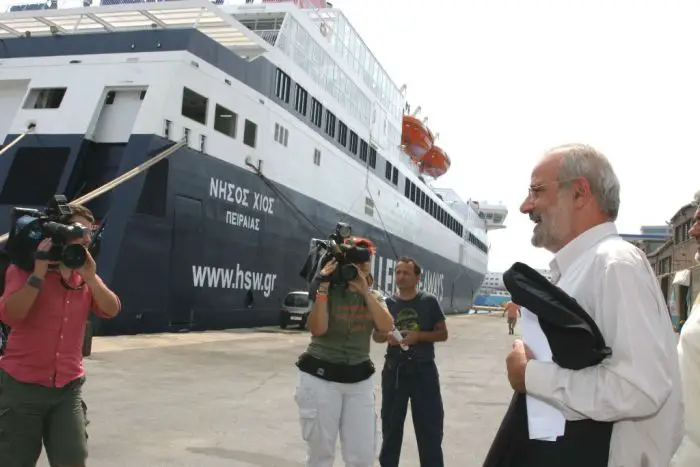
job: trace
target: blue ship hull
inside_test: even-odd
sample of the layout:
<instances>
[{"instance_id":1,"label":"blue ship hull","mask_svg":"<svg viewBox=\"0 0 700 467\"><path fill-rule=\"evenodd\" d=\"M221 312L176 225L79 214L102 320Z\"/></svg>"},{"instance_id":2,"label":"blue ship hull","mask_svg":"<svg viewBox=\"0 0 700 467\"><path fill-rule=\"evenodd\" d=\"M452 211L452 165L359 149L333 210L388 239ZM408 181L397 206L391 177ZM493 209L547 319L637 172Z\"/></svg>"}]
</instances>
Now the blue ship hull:
<instances>
[{"instance_id":1,"label":"blue ship hull","mask_svg":"<svg viewBox=\"0 0 700 467\"><path fill-rule=\"evenodd\" d=\"M468 310L483 279L483 275L381 230L281 185L267 183L255 173L187 148L182 148L150 169L87 204L99 219L107 219L98 260L98 273L119 295L123 304L123 312L114 320L94 321L96 334L125 334L185 329L196 330L248 327L277 324L279 311L284 295L293 290L305 290L307 285L299 273L307 256L311 237L326 238L340 220L351 223L354 234L370 238L377 244L379 256L394 259L394 247L398 255L414 256L425 269L435 274L425 278L424 288L438 296L446 312ZM27 179L19 186L10 173L17 152L32 147L38 154L47 148L62 148L67 163L56 175L58 182L56 192L65 194L70 201L122 174L173 144L156 135L133 135L127 144L96 144L79 135L38 135L28 135L0 158L0 227L2 233L9 230L11 207L18 206L42 208L38 198L48 200L53 193L36 194L42 190ZM247 206L231 203L234 192L211 197L213 179L250 190ZM375 285L390 292L391 271L386 271L386 261L374 261ZM36 155L33 164L49 164L51 157ZM17 135L9 135L4 142L11 142ZM254 192L259 194L258 203L253 198Z\"/></svg>"},{"instance_id":2,"label":"blue ship hull","mask_svg":"<svg viewBox=\"0 0 700 467\"><path fill-rule=\"evenodd\" d=\"M480 306L499 307L511 299L509 296L498 295L482 294L478 294L474 300L474 306Z\"/></svg>"}]
</instances>

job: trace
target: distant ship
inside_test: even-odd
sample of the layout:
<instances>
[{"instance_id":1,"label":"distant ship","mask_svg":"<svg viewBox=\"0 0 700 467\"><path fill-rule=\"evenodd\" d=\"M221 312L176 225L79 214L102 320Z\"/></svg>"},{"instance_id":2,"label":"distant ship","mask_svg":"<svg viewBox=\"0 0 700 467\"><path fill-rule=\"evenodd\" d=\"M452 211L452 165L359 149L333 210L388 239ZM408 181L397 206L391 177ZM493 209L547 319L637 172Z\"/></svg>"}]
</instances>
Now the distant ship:
<instances>
[{"instance_id":1,"label":"distant ship","mask_svg":"<svg viewBox=\"0 0 700 467\"><path fill-rule=\"evenodd\" d=\"M424 268L421 288L436 295L447 312L469 310L486 273L489 253L487 230L504 222L506 208L463 200L452 190L431 188L433 182L449 170L452 162L417 107L412 111L406 99L406 86L396 86L342 12L323 1L220 1L56 0L10 5L0 19L0 141L11 146L0 160L0 228L7 232L12 206L41 207L57 192L73 200L171 147L176 152L131 180L86 204L101 222L107 219L99 259L99 273L121 297L124 309L117 319L95 323L99 334L215 329L275 324L286 293L307 288L299 272L307 256L311 237L327 238L339 221L350 223L354 235L371 238L379 250L373 261L374 285L389 295L394 291L394 260L403 254L415 257Z\"/></svg>"},{"instance_id":2,"label":"distant ship","mask_svg":"<svg viewBox=\"0 0 700 467\"><path fill-rule=\"evenodd\" d=\"M488 272L485 276L484 280L474 300L474 305L478 306L501 307L507 302L511 300L511 295L505 287L503 280L503 272ZM541 269L537 271L552 282L552 276L550 271Z\"/></svg>"}]
</instances>

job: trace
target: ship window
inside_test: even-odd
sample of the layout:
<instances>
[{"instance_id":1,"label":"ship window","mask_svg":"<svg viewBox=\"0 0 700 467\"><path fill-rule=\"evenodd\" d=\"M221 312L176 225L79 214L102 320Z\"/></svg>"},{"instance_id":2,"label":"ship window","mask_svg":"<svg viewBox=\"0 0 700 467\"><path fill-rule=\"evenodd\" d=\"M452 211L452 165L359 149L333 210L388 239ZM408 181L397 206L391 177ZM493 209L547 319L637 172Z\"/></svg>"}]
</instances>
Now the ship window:
<instances>
[{"instance_id":1,"label":"ship window","mask_svg":"<svg viewBox=\"0 0 700 467\"><path fill-rule=\"evenodd\" d=\"M321 152L318 148L314 149L313 163L318 166L320 166L321 160Z\"/></svg>"},{"instance_id":2,"label":"ship window","mask_svg":"<svg viewBox=\"0 0 700 467\"><path fill-rule=\"evenodd\" d=\"M146 171L146 175L143 187L138 202L136 212L140 214L144 214L157 217L165 217L166 211L167 189L168 183L169 159L165 159L152 166Z\"/></svg>"},{"instance_id":3,"label":"ship window","mask_svg":"<svg viewBox=\"0 0 700 467\"><path fill-rule=\"evenodd\" d=\"M393 167L392 179L392 183L395 185L398 185L398 179L399 173L397 168L395 167Z\"/></svg>"},{"instance_id":4,"label":"ship window","mask_svg":"<svg viewBox=\"0 0 700 467\"><path fill-rule=\"evenodd\" d=\"M388 161L386 161L385 172L385 177L387 180L391 180L392 170L392 164Z\"/></svg>"},{"instance_id":5,"label":"ship window","mask_svg":"<svg viewBox=\"0 0 700 467\"><path fill-rule=\"evenodd\" d=\"M323 108L320 102L314 98L312 98L311 120L316 126L320 128L322 123L322 114Z\"/></svg>"},{"instance_id":6,"label":"ship window","mask_svg":"<svg viewBox=\"0 0 700 467\"><path fill-rule=\"evenodd\" d=\"M369 150L369 166L373 168L377 167L376 166L376 150L374 147L370 147Z\"/></svg>"},{"instance_id":7,"label":"ship window","mask_svg":"<svg viewBox=\"0 0 700 467\"><path fill-rule=\"evenodd\" d=\"M307 111L308 92L303 88L297 84L296 90L295 101L295 110L302 115L306 117Z\"/></svg>"},{"instance_id":8,"label":"ship window","mask_svg":"<svg viewBox=\"0 0 700 467\"><path fill-rule=\"evenodd\" d=\"M346 147L347 143L347 131L348 129L346 124L341 121L338 124L338 142L339 142L341 146Z\"/></svg>"},{"instance_id":9,"label":"ship window","mask_svg":"<svg viewBox=\"0 0 700 467\"><path fill-rule=\"evenodd\" d=\"M291 78L279 68L276 71L275 89L275 93L278 98L286 103L289 103L290 96Z\"/></svg>"},{"instance_id":10,"label":"ship window","mask_svg":"<svg viewBox=\"0 0 700 467\"><path fill-rule=\"evenodd\" d=\"M416 194L416 186L415 184L411 182L411 188L410 199L415 202Z\"/></svg>"},{"instance_id":11,"label":"ship window","mask_svg":"<svg viewBox=\"0 0 700 467\"><path fill-rule=\"evenodd\" d=\"M274 139L281 144L286 147L288 144L288 135L289 133L287 129L275 122L275 130Z\"/></svg>"},{"instance_id":12,"label":"ship window","mask_svg":"<svg viewBox=\"0 0 700 467\"><path fill-rule=\"evenodd\" d=\"M182 115L199 123L206 125L208 99L205 97L183 86L182 110L181 111Z\"/></svg>"},{"instance_id":13,"label":"ship window","mask_svg":"<svg viewBox=\"0 0 700 467\"><path fill-rule=\"evenodd\" d=\"M108 91L106 95L105 103L106 105L110 105L114 103L116 92L114 91Z\"/></svg>"},{"instance_id":14,"label":"ship window","mask_svg":"<svg viewBox=\"0 0 700 467\"><path fill-rule=\"evenodd\" d=\"M366 141L361 139L360 144L360 154L359 156L361 161L366 162L367 162L368 154L368 145Z\"/></svg>"},{"instance_id":15,"label":"ship window","mask_svg":"<svg viewBox=\"0 0 700 467\"><path fill-rule=\"evenodd\" d=\"M56 192L68 158L70 153L70 148L60 147L25 147L17 149L2 190L0 194L0 204L8 204L45 205ZM36 169L41 166L41 170Z\"/></svg>"},{"instance_id":16,"label":"ship window","mask_svg":"<svg viewBox=\"0 0 700 467\"><path fill-rule=\"evenodd\" d=\"M55 109L59 108L65 95L67 88L37 88L31 89L25 102L24 108L33 109Z\"/></svg>"},{"instance_id":17,"label":"ship window","mask_svg":"<svg viewBox=\"0 0 700 467\"><path fill-rule=\"evenodd\" d=\"M331 138L335 137L336 125L336 117L333 113L328 110L326 110L326 122L325 131Z\"/></svg>"},{"instance_id":18,"label":"ship window","mask_svg":"<svg viewBox=\"0 0 700 467\"><path fill-rule=\"evenodd\" d=\"M237 114L222 106L217 104L215 108L215 114L214 129L219 132L232 138L235 138L237 133Z\"/></svg>"},{"instance_id":19,"label":"ship window","mask_svg":"<svg viewBox=\"0 0 700 467\"><path fill-rule=\"evenodd\" d=\"M247 119L245 121L243 142L247 145L254 148L256 145L257 129L257 125L253 122Z\"/></svg>"},{"instance_id":20,"label":"ship window","mask_svg":"<svg viewBox=\"0 0 700 467\"><path fill-rule=\"evenodd\" d=\"M171 121L166 119L165 121L164 119L164 127L163 134L165 138L169 139L172 123Z\"/></svg>"},{"instance_id":21,"label":"ship window","mask_svg":"<svg viewBox=\"0 0 700 467\"><path fill-rule=\"evenodd\" d=\"M352 154L357 155L358 149L358 136L355 132L351 131L350 132L350 138L349 149Z\"/></svg>"},{"instance_id":22,"label":"ship window","mask_svg":"<svg viewBox=\"0 0 700 467\"><path fill-rule=\"evenodd\" d=\"M206 153L206 135L202 135L204 134L200 135L200 152L205 153Z\"/></svg>"},{"instance_id":23,"label":"ship window","mask_svg":"<svg viewBox=\"0 0 700 467\"><path fill-rule=\"evenodd\" d=\"M405 181L405 197L409 198L410 196L410 180L406 178Z\"/></svg>"}]
</instances>

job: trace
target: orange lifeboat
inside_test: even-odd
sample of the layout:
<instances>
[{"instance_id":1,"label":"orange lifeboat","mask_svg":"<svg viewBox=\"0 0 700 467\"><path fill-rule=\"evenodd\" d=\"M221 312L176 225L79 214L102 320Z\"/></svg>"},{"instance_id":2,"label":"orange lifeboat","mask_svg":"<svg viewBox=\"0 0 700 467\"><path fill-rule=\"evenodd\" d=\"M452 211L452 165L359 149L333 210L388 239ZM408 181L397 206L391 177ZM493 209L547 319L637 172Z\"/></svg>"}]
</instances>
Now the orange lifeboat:
<instances>
[{"instance_id":1,"label":"orange lifeboat","mask_svg":"<svg viewBox=\"0 0 700 467\"><path fill-rule=\"evenodd\" d=\"M425 173L434 178L437 178L445 174L449 169L451 165L451 162L449 157L443 149L437 146L432 146L432 148L425 154L421 160L421 172Z\"/></svg>"},{"instance_id":2,"label":"orange lifeboat","mask_svg":"<svg viewBox=\"0 0 700 467\"><path fill-rule=\"evenodd\" d=\"M433 136L429 129L418 119L409 115L404 115L403 118L401 143L405 151L414 161L420 161L431 148L433 144Z\"/></svg>"}]
</instances>

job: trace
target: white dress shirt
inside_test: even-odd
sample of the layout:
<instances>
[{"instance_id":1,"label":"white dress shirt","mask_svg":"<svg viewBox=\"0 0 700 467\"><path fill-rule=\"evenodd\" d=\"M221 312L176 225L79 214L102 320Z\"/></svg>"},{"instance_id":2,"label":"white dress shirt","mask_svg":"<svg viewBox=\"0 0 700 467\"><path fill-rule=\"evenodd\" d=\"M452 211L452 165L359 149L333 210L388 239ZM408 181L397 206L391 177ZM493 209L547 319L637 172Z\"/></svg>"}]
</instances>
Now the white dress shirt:
<instances>
[{"instance_id":1,"label":"white dress shirt","mask_svg":"<svg viewBox=\"0 0 700 467\"><path fill-rule=\"evenodd\" d=\"M567 420L589 419L614 422L608 467L667 467L681 440L683 421L683 408L676 338L667 308L654 273L642 252L619 236L613 223L604 223L588 230L561 249L550 264L555 281L560 288L577 300L596 322L613 354L599 365L576 371L564 369L553 363L532 360L527 364L525 379L527 393L553 405L561 411Z\"/></svg>"},{"instance_id":2,"label":"white dress shirt","mask_svg":"<svg viewBox=\"0 0 700 467\"><path fill-rule=\"evenodd\" d=\"M682 328L678 348L683 387L685 406L685 432L683 440L671 465L675 467L700 467L700 294L698 294L690 314Z\"/></svg>"}]
</instances>

